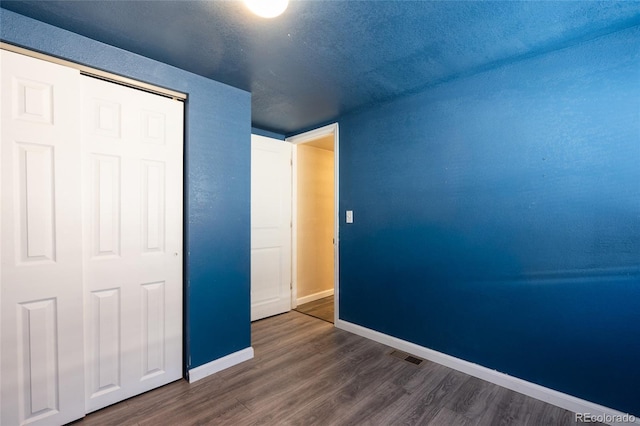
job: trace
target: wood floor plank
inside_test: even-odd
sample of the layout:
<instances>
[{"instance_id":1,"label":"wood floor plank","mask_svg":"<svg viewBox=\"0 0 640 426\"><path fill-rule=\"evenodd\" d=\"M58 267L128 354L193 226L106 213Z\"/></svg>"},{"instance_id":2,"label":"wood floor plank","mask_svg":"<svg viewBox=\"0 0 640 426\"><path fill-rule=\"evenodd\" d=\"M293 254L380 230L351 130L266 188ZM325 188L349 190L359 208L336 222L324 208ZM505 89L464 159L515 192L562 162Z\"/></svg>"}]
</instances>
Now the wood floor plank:
<instances>
[{"instance_id":1,"label":"wood floor plank","mask_svg":"<svg viewBox=\"0 0 640 426\"><path fill-rule=\"evenodd\" d=\"M500 387L475 377L470 377L459 389L446 406L452 411L463 415L469 418L477 418L489 408L493 403L495 396L500 389Z\"/></svg>"},{"instance_id":2,"label":"wood floor plank","mask_svg":"<svg viewBox=\"0 0 640 426\"><path fill-rule=\"evenodd\" d=\"M449 374L451 370L438 364L433 363L425 360L419 367L413 369L413 373L407 376L399 375L393 378L392 382L400 386L407 392L406 396L393 403L384 410L380 410L370 417L369 423L374 425L379 424L411 424L411 421L406 419L404 423L399 423L399 419L405 417L409 411L422 402L421 400L426 390L434 388Z\"/></svg>"},{"instance_id":3,"label":"wood floor plank","mask_svg":"<svg viewBox=\"0 0 640 426\"><path fill-rule=\"evenodd\" d=\"M336 423L343 425L377 425L373 418L379 411L383 411L407 395L407 391L401 387L391 382L385 382L373 391L365 398L363 398L347 410L343 410L338 417Z\"/></svg>"},{"instance_id":4,"label":"wood floor plank","mask_svg":"<svg viewBox=\"0 0 640 426\"><path fill-rule=\"evenodd\" d=\"M190 425L195 425L221 422L225 418L237 412L247 415L251 412L236 399L226 396L219 398L207 398L206 396L187 400L183 399L173 403L172 405L158 411L137 422L139 426L154 426L159 424Z\"/></svg>"},{"instance_id":5,"label":"wood floor plank","mask_svg":"<svg viewBox=\"0 0 640 426\"><path fill-rule=\"evenodd\" d=\"M359 349L353 352L351 357L345 357L318 365L318 370L309 370L306 379L295 382L291 386L262 395L253 400L240 398L256 414L241 420L247 424L260 424L264 417L263 413L270 413L270 418L277 419L278 423L272 424L295 424L298 420L297 414L302 412L303 416L307 414L310 407L321 403L323 399L338 392L338 386L343 386L346 382L361 365L367 363L369 359L375 358L379 355L363 344L364 351ZM309 380L309 374L312 374L313 380Z\"/></svg>"},{"instance_id":6,"label":"wood floor plank","mask_svg":"<svg viewBox=\"0 0 640 426\"><path fill-rule=\"evenodd\" d=\"M479 420L479 424L501 426L518 426L527 424L532 414L529 410L532 408L527 405L527 396L501 387L494 398L494 403L488 407L486 411L481 416Z\"/></svg>"},{"instance_id":7,"label":"wood floor plank","mask_svg":"<svg viewBox=\"0 0 640 426\"><path fill-rule=\"evenodd\" d=\"M308 405L304 410L286 420L295 425L316 425L339 424L338 419L355 408L358 402L375 394L377 389L398 371L399 366L387 358L378 356L366 362L360 362L353 365L352 370L349 376L341 380L331 393L323 395L312 404Z\"/></svg>"},{"instance_id":8,"label":"wood floor plank","mask_svg":"<svg viewBox=\"0 0 640 426\"><path fill-rule=\"evenodd\" d=\"M462 385L468 376L457 371L450 370L447 375L434 386L425 386L420 390L415 392L412 396L417 396L417 398L411 397L407 399L406 410L395 419L388 419L405 425L427 424L437 415L439 410L446 405L449 400L453 398L456 392Z\"/></svg>"},{"instance_id":9,"label":"wood floor plank","mask_svg":"<svg viewBox=\"0 0 640 426\"><path fill-rule=\"evenodd\" d=\"M236 397L252 410L274 412L285 412L290 415L312 402L316 396L323 395L333 392L336 384L342 381L363 365L370 359L378 358L380 353L378 345L373 342L363 345L359 338L349 333L341 332L335 334L336 339L325 344L333 350L318 351L316 355L297 361L298 366L302 371L293 370L285 372L275 382L265 381L270 390L266 392L253 392L253 387ZM244 420L250 424L260 421L260 416L252 416ZM321 322L310 317L309 321ZM292 372L294 374L293 381L289 377ZM311 374L315 380L308 380Z\"/></svg>"},{"instance_id":10,"label":"wood floor plank","mask_svg":"<svg viewBox=\"0 0 640 426\"><path fill-rule=\"evenodd\" d=\"M416 365L390 355L392 348L335 328L331 324L298 312L286 313L252 323L252 345L256 354L253 359L191 384L181 380L91 414L75 424L88 425L162 426L167 425L389 425L478 425L483 426L506 425L575 425L572 413L429 361Z\"/></svg>"},{"instance_id":11,"label":"wood floor plank","mask_svg":"<svg viewBox=\"0 0 640 426\"><path fill-rule=\"evenodd\" d=\"M475 425L475 422L471 419L459 413L444 407L439 410L437 414L428 424L430 426L453 426L451 425L460 426Z\"/></svg>"}]
</instances>

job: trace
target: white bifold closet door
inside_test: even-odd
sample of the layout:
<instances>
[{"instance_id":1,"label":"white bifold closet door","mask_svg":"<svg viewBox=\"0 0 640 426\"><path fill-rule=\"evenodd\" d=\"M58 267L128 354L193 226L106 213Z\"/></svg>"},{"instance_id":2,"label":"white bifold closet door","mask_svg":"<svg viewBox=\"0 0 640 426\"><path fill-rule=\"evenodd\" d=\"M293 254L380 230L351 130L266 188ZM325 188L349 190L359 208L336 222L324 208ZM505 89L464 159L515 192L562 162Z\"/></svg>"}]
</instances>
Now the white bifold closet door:
<instances>
[{"instance_id":1,"label":"white bifold closet door","mask_svg":"<svg viewBox=\"0 0 640 426\"><path fill-rule=\"evenodd\" d=\"M37 424L42 425L62 424L84 416L84 378L81 225L82 220L80 128L76 125L79 115L79 71L0 50L2 107L1 118L0 176L1 224L0 302L1 316L0 341L1 425Z\"/></svg>"},{"instance_id":2,"label":"white bifold closet door","mask_svg":"<svg viewBox=\"0 0 640 426\"><path fill-rule=\"evenodd\" d=\"M182 144L183 103L80 75L77 70L2 50L2 137L0 155L1 196L0 277L0 388L1 424L63 424L105 406L180 378L182 374Z\"/></svg>"},{"instance_id":3,"label":"white bifold closet door","mask_svg":"<svg viewBox=\"0 0 640 426\"><path fill-rule=\"evenodd\" d=\"M182 140L183 103L89 77L81 76L82 101L83 189L85 336L87 412L95 410L178 379L182 376Z\"/></svg>"}]
</instances>

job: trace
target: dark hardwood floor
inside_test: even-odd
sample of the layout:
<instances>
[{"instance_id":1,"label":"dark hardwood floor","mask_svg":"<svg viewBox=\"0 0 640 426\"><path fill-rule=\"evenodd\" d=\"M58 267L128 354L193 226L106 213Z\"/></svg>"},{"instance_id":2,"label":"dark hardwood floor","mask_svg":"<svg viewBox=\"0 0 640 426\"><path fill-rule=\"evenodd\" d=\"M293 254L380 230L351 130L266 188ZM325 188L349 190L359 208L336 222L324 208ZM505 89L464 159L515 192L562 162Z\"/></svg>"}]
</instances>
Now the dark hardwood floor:
<instances>
[{"instance_id":1,"label":"dark hardwood floor","mask_svg":"<svg viewBox=\"0 0 640 426\"><path fill-rule=\"evenodd\" d=\"M295 310L304 314L306 314L323 320L332 323L334 322L334 297L333 295L318 300L300 305L297 306Z\"/></svg>"},{"instance_id":2,"label":"dark hardwood floor","mask_svg":"<svg viewBox=\"0 0 640 426\"><path fill-rule=\"evenodd\" d=\"M80 425L372 425L575 425L574 415L567 411L426 360L418 366L390 354L392 349L383 345L335 328L330 323L293 311L252 323L252 345L255 351L255 358L192 384L179 381L91 414L75 424Z\"/></svg>"}]
</instances>

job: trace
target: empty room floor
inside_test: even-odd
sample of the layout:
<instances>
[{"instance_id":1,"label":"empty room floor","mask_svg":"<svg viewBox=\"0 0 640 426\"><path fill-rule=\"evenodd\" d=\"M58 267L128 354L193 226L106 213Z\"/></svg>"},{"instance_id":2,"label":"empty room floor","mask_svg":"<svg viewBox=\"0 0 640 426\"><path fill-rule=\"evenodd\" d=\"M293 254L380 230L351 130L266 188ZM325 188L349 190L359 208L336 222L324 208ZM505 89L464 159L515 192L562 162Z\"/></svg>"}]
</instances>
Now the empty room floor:
<instances>
[{"instance_id":1,"label":"empty room floor","mask_svg":"<svg viewBox=\"0 0 640 426\"><path fill-rule=\"evenodd\" d=\"M391 355L392 348L335 328L331 324L297 312L291 312L255 322L251 325L255 358L191 384L181 380L89 415L74 424L83 425L339 425L499 425L575 425L574 415L567 411L429 361L417 365Z\"/></svg>"}]
</instances>

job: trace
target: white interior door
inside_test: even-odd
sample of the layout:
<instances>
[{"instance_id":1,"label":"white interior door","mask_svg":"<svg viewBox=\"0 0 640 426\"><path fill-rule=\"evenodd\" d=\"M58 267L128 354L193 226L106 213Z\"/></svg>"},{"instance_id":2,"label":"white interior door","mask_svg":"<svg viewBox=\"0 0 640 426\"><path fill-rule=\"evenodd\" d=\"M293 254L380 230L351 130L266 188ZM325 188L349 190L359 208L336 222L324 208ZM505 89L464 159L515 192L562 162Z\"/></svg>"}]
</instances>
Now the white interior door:
<instances>
[{"instance_id":1,"label":"white interior door","mask_svg":"<svg viewBox=\"0 0 640 426\"><path fill-rule=\"evenodd\" d=\"M182 213L183 103L88 77L82 76L82 101L83 121L82 141L84 154L83 189L85 311L86 391L87 413L178 379L182 377Z\"/></svg>"},{"instance_id":2,"label":"white interior door","mask_svg":"<svg viewBox=\"0 0 640 426\"><path fill-rule=\"evenodd\" d=\"M291 160L291 143L252 134L251 197L251 321L289 311L291 307L291 192L292 187Z\"/></svg>"},{"instance_id":3,"label":"white interior door","mask_svg":"<svg viewBox=\"0 0 640 426\"><path fill-rule=\"evenodd\" d=\"M1 406L0 425L43 424L63 424L84 416L84 366L82 310L82 258L78 249L82 246L81 227L81 155L79 130L76 124L79 116L79 73L75 70L6 51L0 51L1 65L2 121L0 155L1 199L0 342Z\"/></svg>"}]
</instances>

